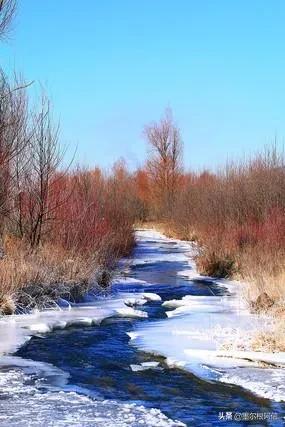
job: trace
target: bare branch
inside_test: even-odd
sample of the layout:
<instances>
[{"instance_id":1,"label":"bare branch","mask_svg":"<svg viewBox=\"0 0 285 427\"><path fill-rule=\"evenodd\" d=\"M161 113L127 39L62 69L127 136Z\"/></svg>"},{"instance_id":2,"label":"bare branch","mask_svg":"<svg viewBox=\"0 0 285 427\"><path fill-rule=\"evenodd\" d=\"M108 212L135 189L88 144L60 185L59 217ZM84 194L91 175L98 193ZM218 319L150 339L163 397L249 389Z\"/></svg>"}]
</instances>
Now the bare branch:
<instances>
[{"instance_id":1,"label":"bare branch","mask_svg":"<svg viewBox=\"0 0 285 427\"><path fill-rule=\"evenodd\" d=\"M0 39L6 39L9 34L9 32L11 28L11 24L15 15L16 12L17 0L0 0Z\"/></svg>"},{"instance_id":2,"label":"bare branch","mask_svg":"<svg viewBox=\"0 0 285 427\"><path fill-rule=\"evenodd\" d=\"M177 190L177 186L181 175L182 167L182 143L179 130L173 121L172 112L168 109L162 119L157 123L153 123L145 127L144 132L148 143L150 147L150 151L147 166L153 182L154 198L156 199L157 209L161 212L170 214L173 208Z\"/></svg>"}]
</instances>

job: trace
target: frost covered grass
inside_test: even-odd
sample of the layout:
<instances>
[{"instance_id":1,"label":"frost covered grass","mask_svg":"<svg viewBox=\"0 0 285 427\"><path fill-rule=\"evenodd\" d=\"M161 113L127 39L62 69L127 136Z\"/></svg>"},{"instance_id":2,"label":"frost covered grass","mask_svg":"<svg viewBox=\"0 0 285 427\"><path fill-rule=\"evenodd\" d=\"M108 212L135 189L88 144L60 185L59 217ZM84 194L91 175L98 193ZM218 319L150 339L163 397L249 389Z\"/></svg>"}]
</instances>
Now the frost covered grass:
<instances>
[{"instance_id":1,"label":"frost covered grass","mask_svg":"<svg viewBox=\"0 0 285 427\"><path fill-rule=\"evenodd\" d=\"M259 248L256 253L247 253L243 254L243 272L241 273L241 277L254 286L248 286L246 296L249 301L255 301L261 293L267 293L274 304L274 311L278 310L280 313L285 307L285 255L284 251L268 252Z\"/></svg>"},{"instance_id":2,"label":"frost covered grass","mask_svg":"<svg viewBox=\"0 0 285 427\"><path fill-rule=\"evenodd\" d=\"M236 351L244 352L252 351L260 354L265 353L278 353L282 352L285 353L285 338L284 319L276 319L267 317L267 318L260 322L258 327L248 331L246 335L239 328L233 329L228 334L226 339L221 344L219 348L220 350L229 352Z\"/></svg>"},{"instance_id":3,"label":"frost covered grass","mask_svg":"<svg viewBox=\"0 0 285 427\"><path fill-rule=\"evenodd\" d=\"M59 297L64 297L71 300L85 293L90 285L90 281L95 272L94 264L94 260L73 253L53 245L46 244L41 247L35 252L31 252L20 243L7 250L5 255L0 261L0 309L3 314L12 314L16 308L28 309L36 307L42 308L56 302Z\"/></svg>"},{"instance_id":4,"label":"frost covered grass","mask_svg":"<svg viewBox=\"0 0 285 427\"><path fill-rule=\"evenodd\" d=\"M269 352L285 352L285 328L284 324L285 316L284 318L279 320L275 319L270 327L265 330L258 331L252 339L251 347L254 351Z\"/></svg>"},{"instance_id":5,"label":"frost covered grass","mask_svg":"<svg viewBox=\"0 0 285 427\"><path fill-rule=\"evenodd\" d=\"M0 314L13 314L16 310L21 312L36 308L43 309L54 306L61 297L71 302L77 302L93 288L106 289L111 283L115 268L115 264L120 252L114 253L109 245L103 243L93 250L87 252L64 248L58 244L54 244L47 242L33 250L22 240L9 237L4 244L4 255L0 260Z\"/></svg>"}]
</instances>

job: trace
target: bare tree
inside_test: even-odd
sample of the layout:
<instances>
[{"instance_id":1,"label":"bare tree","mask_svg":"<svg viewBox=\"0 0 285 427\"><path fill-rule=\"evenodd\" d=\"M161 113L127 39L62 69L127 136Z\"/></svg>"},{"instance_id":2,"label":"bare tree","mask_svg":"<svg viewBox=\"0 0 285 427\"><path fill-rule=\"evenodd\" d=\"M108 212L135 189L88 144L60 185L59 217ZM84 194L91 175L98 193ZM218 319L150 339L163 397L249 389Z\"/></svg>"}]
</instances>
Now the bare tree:
<instances>
[{"instance_id":1,"label":"bare tree","mask_svg":"<svg viewBox=\"0 0 285 427\"><path fill-rule=\"evenodd\" d=\"M11 201L10 194L15 172L14 165L15 159L21 155L27 142L26 134L27 124L27 100L25 86L20 79L16 78L12 86L9 82L4 73L0 71L0 205L1 227L3 229L4 222L11 210Z\"/></svg>"},{"instance_id":2,"label":"bare tree","mask_svg":"<svg viewBox=\"0 0 285 427\"><path fill-rule=\"evenodd\" d=\"M43 95L42 97L40 111L32 115L30 137L28 143L19 159L20 167L17 169L19 173L17 177L18 183L18 218L17 222L19 234L23 237L27 237L32 248L39 245L44 233L44 229L47 225L54 217L55 211L64 200L65 195L59 198L56 192L57 181L62 178L62 174L58 173L58 169L63 159L63 151L59 145L59 124L54 125L52 120L49 100Z\"/></svg>"},{"instance_id":3,"label":"bare tree","mask_svg":"<svg viewBox=\"0 0 285 427\"><path fill-rule=\"evenodd\" d=\"M157 123L153 123L145 127L144 132L148 142L150 149L147 165L149 173L152 179L152 183L158 211L166 215L171 215L175 201L182 170L182 162L183 146L179 129L174 123L171 110L167 109L163 118Z\"/></svg>"},{"instance_id":4,"label":"bare tree","mask_svg":"<svg viewBox=\"0 0 285 427\"><path fill-rule=\"evenodd\" d=\"M9 31L11 27L11 24L15 15L16 11L17 1L15 0L0 0L0 39L2 39L6 38Z\"/></svg>"}]
</instances>

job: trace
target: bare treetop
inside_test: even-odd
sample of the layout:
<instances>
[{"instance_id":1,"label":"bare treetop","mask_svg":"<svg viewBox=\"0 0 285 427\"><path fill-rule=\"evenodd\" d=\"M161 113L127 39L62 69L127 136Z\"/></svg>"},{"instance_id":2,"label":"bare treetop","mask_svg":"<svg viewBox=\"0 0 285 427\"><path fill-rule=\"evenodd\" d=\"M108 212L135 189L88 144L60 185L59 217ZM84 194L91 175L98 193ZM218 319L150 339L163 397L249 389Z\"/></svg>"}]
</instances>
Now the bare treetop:
<instances>
[{"instance_id":1,"label":"bare treetop","mask_svg":"<svg viewBox=\"0 0 285 427\"><path fill-rule=\"evenodd\" d=\"M0 0L0 39L4 39L8 35L11 25L13 19L15 15L16 11L17 0Z\"/></svg>"},{"instance_id":2,"label":"bare treetop","mask_svg":"<svg viewBox=\"0 0 285 427\"><path fill-rule=\"evenodd\" d=\"M144 128L144 133L146 137L150 150L147 164L149 173L152 178L154 184L153 189L153 193L157 199L158 209L168 213L173 209L174 203L178 188L182 170L182 165L183 145L179 129L174 122L171 110L167 109L165 114L159 122L154 122Z\"/></svg>"}]
</instances>

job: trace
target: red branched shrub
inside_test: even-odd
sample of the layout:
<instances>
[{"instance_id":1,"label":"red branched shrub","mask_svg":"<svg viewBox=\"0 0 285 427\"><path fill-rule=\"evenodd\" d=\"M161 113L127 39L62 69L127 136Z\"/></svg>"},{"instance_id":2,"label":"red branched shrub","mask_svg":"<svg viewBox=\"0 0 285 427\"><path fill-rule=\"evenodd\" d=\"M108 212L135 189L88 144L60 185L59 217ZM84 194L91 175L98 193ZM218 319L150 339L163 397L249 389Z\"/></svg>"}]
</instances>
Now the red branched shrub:
<instances>
[{"instance_id":1,"label":"red branched shrub","mask_svg":"<svg viewBox=\"0 0 285 427\"><path fill-rule=\"evenodd\" d=\"M55 213L55 219L53 223L51 235L56 242L69 250L96 254L100 262L109 264L115 260L119 256L126 254L130 249L133 243L133 227L134 218L131 210L127 211L127 205L132 193L125 193L122 189L122 182L125 178L128 183L129 178L112 174L105 176L99 169L91 170L78 169L67 175L61 184L63 188L59 188L60 198L65 192L65 202L59 205Z\"/></svg>"}]
</instances>

